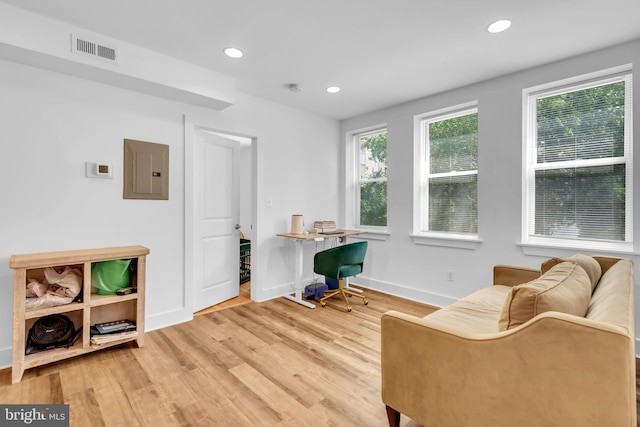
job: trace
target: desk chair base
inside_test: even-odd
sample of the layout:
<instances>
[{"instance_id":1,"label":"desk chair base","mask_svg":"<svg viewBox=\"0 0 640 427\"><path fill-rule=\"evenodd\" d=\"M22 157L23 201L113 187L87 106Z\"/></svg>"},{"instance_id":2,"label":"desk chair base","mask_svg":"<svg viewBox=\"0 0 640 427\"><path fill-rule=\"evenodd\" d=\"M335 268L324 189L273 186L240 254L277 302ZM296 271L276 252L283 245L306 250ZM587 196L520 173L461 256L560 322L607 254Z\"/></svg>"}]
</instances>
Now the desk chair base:
<instances>
[{"instance_id":1,"label":"desk chair base","mask_svg":"<svg viewBox=\"0 0 640 427\"><path fill-rule=\"evenodd\" d=\"M347 278L339 279L339 285L338 289L332 290L324 291L324 296L319 299L319 304L323 307L327 306L325 300L333 297L337 295L341 295L345 302L347 307L347 311L351 313L352 308L348 300L347 296L355 296L359 298L363 299L364 305L368 305L368 299L363 295L361 295L362 291L358 289L348 288ZM356 293L359 291L361 293Z\"/></svg>"}]
</instances>

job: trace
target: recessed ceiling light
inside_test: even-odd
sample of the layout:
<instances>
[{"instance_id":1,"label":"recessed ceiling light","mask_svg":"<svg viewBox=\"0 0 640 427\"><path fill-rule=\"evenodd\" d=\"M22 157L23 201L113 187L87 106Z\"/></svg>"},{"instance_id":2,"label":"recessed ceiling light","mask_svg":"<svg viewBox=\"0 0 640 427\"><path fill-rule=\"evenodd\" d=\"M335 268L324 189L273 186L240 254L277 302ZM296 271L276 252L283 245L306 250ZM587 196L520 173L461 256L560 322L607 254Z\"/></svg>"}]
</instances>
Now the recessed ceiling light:
<instances>
[{"instance_id":1,"label":"recessed ceiling light","mask_svg":"<svg viewBox=\"0 0 640 427\"><path fill-rule=\"evenodd\" d=\"M335 93L340 92L341 89L339 87L335 86L329 86L331 87L327 87L326 90L329 93Z\"/></svg>"},{"instance_id":2,"label":"recessed ceiling light","mask_svg":"<svg viewBox=\"0 0 640 427\"><path fill-rule=\"evenodd\" d=\"M243 56L243 52L239 49L234 47L228 47L224 49L224 53L228 56L232 58L240 58Z\"/></svg>"},{"instance_id":3,"label":"recessed ceiling light","mask_svg":"<svg viewBox=\"0 0 640 427\"><path fill-rule=\"evenodd\" d=\"M498 33L507 30L511 25L511 21L507 19L503 19L495 21L488 26L487 31L491 33Z\"/></svg>"}]
</instances>

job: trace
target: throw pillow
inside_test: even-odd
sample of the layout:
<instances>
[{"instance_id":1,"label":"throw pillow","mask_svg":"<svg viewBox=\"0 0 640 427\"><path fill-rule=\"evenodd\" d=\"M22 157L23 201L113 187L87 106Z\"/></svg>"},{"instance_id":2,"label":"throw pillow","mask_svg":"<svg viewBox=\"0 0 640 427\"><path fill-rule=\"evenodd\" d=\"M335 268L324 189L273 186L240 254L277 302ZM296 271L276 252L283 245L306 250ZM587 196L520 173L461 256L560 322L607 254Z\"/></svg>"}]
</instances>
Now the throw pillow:
<instances>
[{"instance_id":1,"label":"throw pillow","mask_svg":"<svg viewBox=\"0 0 640 427\"><path fill-rule=\"evenodd\" d=\"M572 262L563 262L554 266L544 274L535 280L522 284L513 287L503 306L499 322L499 330L502 331L510 329L525 323L539 314L550 311L562 312L584 317L587 311L591 296L591 286L590 278L582 267Z\"/></svg>"},{"instance_id":2,"label":"throw pillow","mask_svg":"<svg viewBox=\"0 0 640 427\"><path fill-rule=\"evenodd\" d=\"M589 276L591 283L591 290L592 293L600 279L602 272L600 264L593 258L589 256L577 253L568 257L554 258L549 259L543 262L541 266L541 272L544 273L551 269L554 266L562 262L574 262L582 267Z\"/></svg>"}]
</instances>

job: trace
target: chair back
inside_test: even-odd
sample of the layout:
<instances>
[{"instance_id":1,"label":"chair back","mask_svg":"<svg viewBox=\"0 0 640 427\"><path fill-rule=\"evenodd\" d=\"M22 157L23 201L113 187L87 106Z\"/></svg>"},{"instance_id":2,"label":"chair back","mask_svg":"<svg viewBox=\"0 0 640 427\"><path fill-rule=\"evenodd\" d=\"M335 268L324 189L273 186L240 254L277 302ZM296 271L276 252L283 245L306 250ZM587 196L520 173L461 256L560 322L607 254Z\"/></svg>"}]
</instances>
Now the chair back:
<instances>
[{"instance_id":1,"label":"chair back","mask_svg":"<svg viewBox=\"0 0 640 427\"><path fill-rule=\"evenodd\" d=\"M368 241L363 241L335 247L316 253L314 257L314 272L329 277L336 279L343 277L353 276L362 272L365 257L368 245Z\"/></svg>"}]
</instances>

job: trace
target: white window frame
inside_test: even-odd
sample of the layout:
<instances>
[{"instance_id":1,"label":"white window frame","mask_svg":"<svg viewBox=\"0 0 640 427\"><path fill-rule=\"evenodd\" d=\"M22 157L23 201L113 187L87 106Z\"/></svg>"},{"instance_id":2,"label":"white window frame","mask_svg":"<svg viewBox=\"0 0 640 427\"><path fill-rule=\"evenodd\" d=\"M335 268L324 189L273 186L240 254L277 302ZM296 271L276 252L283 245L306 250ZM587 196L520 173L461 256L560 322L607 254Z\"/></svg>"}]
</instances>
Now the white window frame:
<instances>
[{"instance_id":1,"label":"white window frame","mask_svg":"<svg viewBox=\"0 0 640 427\"><path fill-rule=\"evenodd\" d=\"M375 125L347 132L345 136L345 179L345 205L346 227L367 232L367 234L359 235L358 238L381 240L385 239L389 236L388 221L389 219L387 215L387 226L378 226L364 225L360 224L360 188L361 182L359 174L360 160L360 137L384 131L387 131L387 139L388 135L387 123ZM372 180L379 182L386 181L388 190L388 175L387 178ZM387 198L387 214L389 209ZM387 158L387 169L389 167Z\"/></svg>"},{"instance_id":2,"label":"white window frame","mask_svg":"<svg viewBox=\"0 0 640 427\"><path fill-rule=\"evenodd\" d=\"M430 175L429 152L429 145L425 137L427 122L445 120L471 114L475 114L479 112L477 100L414 116L414 175L413 232L410 236L415 244L449 247L467 249L477 249L482 242L478 234L432 231L428 230L428 223L424 224L425 218L429 218L428 205L428 186L429 178L433 176L442 176L443 174ZM471 172L452 172L448 175L474 174L478 175L478 170Z\"/></svg>"},{"instance_id":3,"label":"white window frame","mask_svg":"<svg viewBox=\"0 0 640 427\"><path fill-rule=\"evenodd\" d=\"M574 250L587 250L620 253L633 252L633 153L632 124L633 120L632 105L632 92L625 96L624 156L620 158L613 158L582 160L537 164L536 151L537 131L536 100L541 96L547 97L622 81L625 81L625 92L632 91L632 82L631 67L627 65L533 87L523 90L523 126L522 233L521 245L525 254L538 255L549 255L545 248ZM564 166L579 167L618 164L626 164L625 195L625 241L607 241L583 239L568 239L534 235L535 210L535 171L542 169L555 169Z\"/></svg>"}]
</instances>

